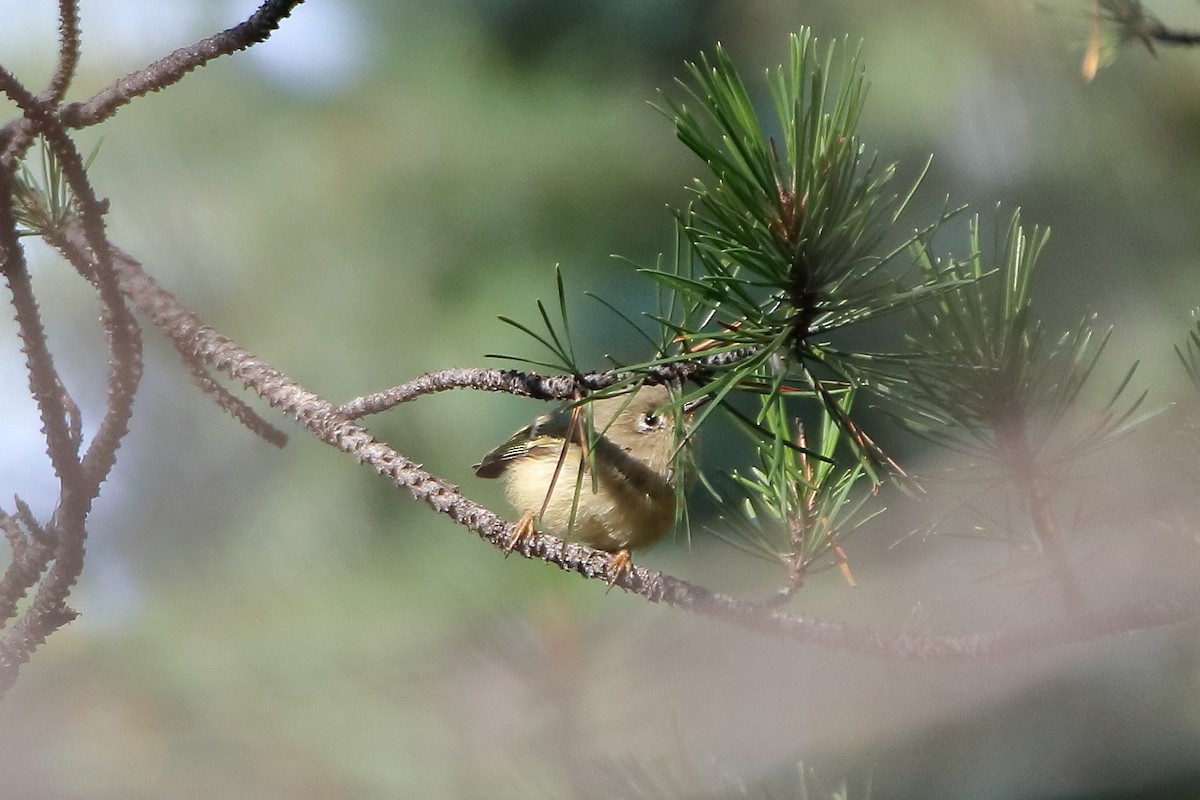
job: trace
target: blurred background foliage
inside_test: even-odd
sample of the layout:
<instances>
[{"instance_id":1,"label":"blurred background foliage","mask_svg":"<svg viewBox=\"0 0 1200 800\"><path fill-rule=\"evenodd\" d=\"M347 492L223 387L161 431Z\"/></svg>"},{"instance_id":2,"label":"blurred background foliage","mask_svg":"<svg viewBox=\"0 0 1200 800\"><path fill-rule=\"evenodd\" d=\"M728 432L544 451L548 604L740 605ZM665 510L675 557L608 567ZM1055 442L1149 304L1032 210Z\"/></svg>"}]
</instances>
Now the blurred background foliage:
<instances>
[{"instance_id":1,"label":"blurred background foliage","mask_svg":"<svg viewBox=\"0 0 1200 800\"><path fill-rule=\"evenodd\" d=\"M1079 75L1088 22L1082 1L1035 7L1006 0L676 0L652 3L593 0L313 0L262 47L212 64L165 92L137 101L105 125L93 183L112 203L111 236L212 325L326 397L340 401L441 367L480 365L489 351L541 356L496 314L533 321L535 297L552 298L556 263L577 299L575 325L584 362L646 358L637 338L582 292L594 291L633 315L653 307L653 291L610 253L648 264L673 241L671 214L698 168L648 101L684 73L682 61L723 41L749 81L786 57L786 34L808 24L821 39L860 39L870 90L861 135L908 178L935 157L906 225L927 225L950 199L984 212L1000 201L1054 231L1038 277L1037 309L1055 330L1093 309L1117 328L1106 365L1115 377L1141 358L1140 378L1161 405L1186 391L1171 345L1185 337L1197 289L1200 52L1127 49L1089 86ZM797 648L651 606L490 548L299 433L281 453L239 428L194 390L162 341L148 335L149 367L130 438L94 516L84 581L72 599L83 616L40 651L0 710L0 784L11 797L168 798L791 796L864 796L925 797L1172 796L1200 774L1200 653L1193 630L1154 632L996 664L904 665ZM804 587L795 609L892 629L945 632L1036 618L1051 592L1014 581L979 581L1002 557L971 542L899 540L918 523L899 509L863 537L853 592L831 571ZM465 392L428 398L374 422L379 435L487 505L504 508L499 487L474 479L469 465L540 408L528 400ZM83 3L84 55L76 99L152 59L241 19L254 4L211 0L99 1ZM0 485L45 510L53 488L10 321L0 365ZM94 425L101 384L90 290L42 252L35 273L62 365ZM716 588L763 597L780 578L700 529L641 555L642 561ZM0 61L39 86L53 54L54 4L0 1ZM1163 0L1148 8L1179 27L1200 27L1195 2ZM1162 552L1136 516L1129 551ZM943 244L962 254L966 224L948 226ZM1124 455L1130 473L1157 463L1152 451ZM705 445L708 460L724 449L719 434Z\"/></svg>"}]
</instances>

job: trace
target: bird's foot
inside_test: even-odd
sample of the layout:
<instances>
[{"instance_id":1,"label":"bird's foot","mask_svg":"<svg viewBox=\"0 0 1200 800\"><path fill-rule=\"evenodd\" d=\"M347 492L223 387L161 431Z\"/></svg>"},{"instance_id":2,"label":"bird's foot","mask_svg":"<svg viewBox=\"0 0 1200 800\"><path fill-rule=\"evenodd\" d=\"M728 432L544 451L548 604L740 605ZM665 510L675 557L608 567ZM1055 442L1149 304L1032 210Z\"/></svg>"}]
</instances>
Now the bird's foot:
<instances>
[{"instance_id":1,"label":"bird's foot","mask_svg":"<svg viewBox=\"0 0 1200 800\"><path fill-rule=\"evenodd\" d=\"M608 573L608 585L610 589L614 586L616 581L620 578L622 574L627 573L631 570L632 566L631 555L629 549L622 549L613 555L610 564Z\"/></svg>"},{"instance_id":2,"label":"bird's foot","mask_svg":"<svg viewBox=\"0 0 1200 800\"><path fill-rule=\"evenodd\" d=\"M523 543L531 537L536 530L534 514L529 511L525 511L517 522L512 526L512 530L503 546L505 553L511 553L518 545Z\"/></svg>"}]
</instances>

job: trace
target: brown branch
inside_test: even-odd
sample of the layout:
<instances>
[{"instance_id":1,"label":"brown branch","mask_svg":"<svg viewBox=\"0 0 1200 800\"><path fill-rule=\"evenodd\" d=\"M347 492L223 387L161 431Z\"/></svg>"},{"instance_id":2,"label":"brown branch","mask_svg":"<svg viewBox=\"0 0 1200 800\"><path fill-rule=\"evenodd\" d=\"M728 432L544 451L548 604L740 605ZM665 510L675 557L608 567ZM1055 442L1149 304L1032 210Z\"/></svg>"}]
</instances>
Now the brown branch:
<instances>
[{"instance_id":1,"label":"brown branch","mask_svg":"<svg viewBox=\"0 0 1200 800\"><path fill-rule=\"evenodd\" d=\"M691 358L653 366L643 372L624 371L548 376L518 371L483 368L452 368L424 374L406 383L356 398L338 407L338 412L348 419L357 419L384 411L426 395L459 388L498 392L544 400L572 400L586 394L618 384L636 380L650 385L676 383L686 380L705 382L712 370L737 362L757 352L756 348L746 348L709 356L698 354Z\"/></svg>"},{"instance_id":2,"label":"brown branch","mask_svg":"<svg viewBox=\"0 0 1200 800\"><path fill-rule=\"evenodd\" d=\"M476 368L472 369L448 369L422 375L412 381L378 392L357 398L338 407L338 413L348 419L356 419L383 411L425 395L457 388L470 388L485 391L499 392L542 400L568 400L577 398L581 392L593 391L618 381L614 376L606 379L602 376L544 376L511 370Z\"/></svg>"},{"instance_id":3,"label":"brown branch","mask_svg":"<svg viewBox=\"0 0 1200 800\"><path fill-rule=\"evenodd\" d=\"M1157 17L1145 11L1140 2L1132 3L1103 3L1103 16L1118 26L1124 39L1138 39L1143 43L1152 55L1156 55L1152 41L1171 46L1194 46L1200 43L1200 32L1170 27L1165 24Z\"/></svg>"},{"instance_id":4,"label":"brown branch","mask_svg":"<svg viewBox=\"0 0 1200 800\"><path fill-rule=\"evenodd\" d=\"M116 83L90 101L61 109L58 105L76 71L79 49L78 1L59 0L59 59L48 88L38 96L30 92L9 72L0 66L0 93L16 103L23 115L0 129L0 270L10 291L25 355L30 390L39 409L53 469L60 482L59 500L48 524L42 527L19 499L17 518L0 511L0 524L14 555L0 582L0 621L13 620L20 600L36 585L37 591L25 612L0 638L0 696L14 683L20 668L48 635L76 616L65 601L83 568L86 522L99 488L115 464L117 450L128 430L133 401L143 372L140 330L126 303L103 220L107 205L93 192L82 159L68 133L65 121L77 127L103 120L136 97L163 88L207 61L266 39L301 0L268 0L244 23L174 54ZM58 162L78 214L76 246L64 255L95 285L100 302L100 318L109 349L105 415L82 456L82 417L54 367L17 231L13 205L16 168L38 134ZM245 406L217 387L198 361L191 361L194 375L221 403L269 439L275 430L252 414L238 413Z\"/></svg>"},{"instance_id":5,"label":"brown branch","mask_svg":"<svg viewBox=\"0 0 1200 800\"><path fill-rule=\"evenodd\" d=\"M165 88L179 81L183 76L216 58L242 50L267 39L303 0L267 0L246 21L194 44L180 49L136 72L127 74L86 101L64 105L57 114L67 128L83 128L104 121L134 99ZM77 3L70 0L60 0L60 44L59 61L48 90L36 98L39 102L53 104L60 100L74 71L78 57L78 24ZM0 141L6 145L0 152L0 163L16 163L31 144L33 129L29 120L22 118L8 123L0 132Z\"/></svg>"},{"instance_id":6,"label":"brown branch","mask_svg":"<svg viewBox=\"0 0 1200 800\"><path fill-rule=\"evenodd\" d=\"M938 659L1000 657L1126 631L1193 620L1198 608L1189 604L1135 606L1100 614L1065 617L1062 621L1016 630L964 636L924 636L884 632L783 612L766 604L737 599L640 566L613 574L610 554L536 533L518 542L517 551L593 579L611 582L652 602L659 602L806 644L897 658ZM182 350L251 387L271 405L298 420L317 438L367 464L391 482L499 548L511 541L511 525L492 512L462 495L456 487L435 476L371 436L367 430L347 419L346 406L339 409L247 352L205 324L128 260L117 258L122 288ZM576 378L554 379L496 370L448 370L423 376L393 392L406 400L452 387L568 397L579 385Z\"/></svg>"},{"instance_id":7,"label":"brown branch","mask_svg":"<svg viewBox=\"0 0 1200 800\"><path fill-rule=\"evenodd\" d=\"M55 72L47 89L47 93L54 102L61 100L73 77L78 63L79 53L79 21L77 0L59 0L59 57Z\"/></svg>"},{"instance_id":8,"label":"brown branch","mask_svg":"<svg viewBox=\"0 0 1200 800\"><path fill-rule=\"evenodd\" d=\"M15 681L20 668L45 638L73 615L65 605L66 596L82 564L82 543L86 534L83 524L89 500L84 499L76 416L52 361L22 249L17 239L13 209L13 171L16 163L0 164L0 268L11 293L26 361L30 390L39 409L51 462L61 486L59 509L50 531L44 533L18 501L18 506L33 542L20 546L10 524L4 529L13 545L13 562L3 578L4 605L15 610L16 604L46 571L51 557L55 559L52 575L47 577L24 615L0 639L0 696ZM8 74L0 70L0 78L5 90L21 88Z\"/></svg>"},{"instance_id":9,"label":"brown branch","mask_svg":"<svg viewBox=\"0 0 1200 800\"><path fill-rule=\"evenodd\" d=\"M38 408L53 470L60 480L72 476L77 466L77 449L73 445L65 399L59 389L62 385L51 355L22 249L17 239L12 209L12 176L8 170L0 168L0 267L9 289L24 353L31 394Z\"/></svg>"},{"instance_id":10,"label":"brown branch","mask_svg":"<svg viewBox=\"0 0 1200 800\"><path fill-rule=\"evenodd\" d=\"M78 4L76 0L59 0L59 54L55 72L48 87L38 99L46 102L57 103L61 100L77 67L79 52ZM0 132L0 143L5 143L0 149L0 164L14 164L22 159L34 140L34 127L28 119L20 117Z\"/></svg>"},{"instance_id":11,"label":"brown branch","mask_svg":"<svg viewBox=\"0 0 1200 800\"><path fill-rule=\"evenodd\" d=\"M279 25L304 0L267 0L246 21L194 44L180 49L136 72L126 75L86 101L65 105L60 113L63 121L68 128L83 128L103 121L114 115L120 108L137 98L158 91L179 81L183 76L216 58L242 50L269 38Z\"/></svg>"},{"instance_id":12,"label":"brown branch","mask_svg":"<svg viewBox=\"0 0 1200 800\"><path fill-rule=\"evenodd\" d=\"M0 526L4 531L12 551L12 559L0 580L0 624L6 624L17 615L18 604L38 581L48 567L53 554L53 548L47 536L34 519L28 508L17 497L18 515L12 517L0 508Z\"/></svg>"},{"instance_id":13,"label":"brown branch","mask_svg":"<svg viewBox=\"0 0 1200 800\"><path fill-rule=\"evenodd\" d=\"M1187 30L1170 28L1161 24L1149 31L1149 37L1160 43L1173 46L1193 46L1200 45L1200 31Z\"/></svg>"},{"instance_id":14,"label":"brown branch","mask_svg":"<svg viewBox=\"0 0 1200 800\"><path fill-rule=\"evenodd\" d=\"M53 466L60 481L59 502L46 529L53 558L27 611L0 639L0 696L14 683L20 668L49 634L76 616L65 601L83 568L87 518L100 486L115 462L117 449L128 429L133 400L141 377L141 335L118 286L107 244L103 219L106 204L98 200L89 183L83 161L59 119L54 106L29 92L6 70L0 67L0 91L21 107L26 124L42 136L59 163L65 181L74 195L85 237L98 256L92 265L108 347L107 408L95 436L80 459L80 423L77 409L64 390L47 346L22 251L17 239L13 205L15 160L0 162L0 264L11 292L26 353L31 390L38 402ZM16 584L4 591L24 593L19 582L42 575L45 559L39 563L21 564L11 575ZM13 156L14 148L6 145L6 156Z\"/></svg>"},{"instance_id":15,"label":"brown branch","mask_svg":"<svg viewBox=\"0 0 1200 800\"><path fill-rule=\"evenodd\" d=\"M141 377L141 349L140 332L119 288L106 236L103 215L107 205L97 198L89 182L83 160L53 107L30 94L10 73L0 67L0 90L14 101L34 125L58 160L63 176L76 200L87 242L96 257L93 263L95 282L102 308L101 318L107 335L110 351L106 414L82 462L85 473L96 488L107 475L115 460L115 452L127 430L134 396ZM11 207L11 182L3 196ZM85 489L83 494L94 495L92 489Z\"/></svg>"},{"instance_id":16,"label":"brown branch","mask_svg":"<svg viewBox=\"0 0 1200 800\"><path fill-rule=\"evenodd\" d=\"M866 654L905 659L964 659L1008 656L1114 634L1194 620L1200 610L1194 602L1136 605L1091 615L1075 615L1031 627L963 636L926 636L885 632L784 612L767 604L742 600L636 565L616 572L610 554L536 532L516 541L515 552L627 590L655 603L662 603L801 643ZM166 333L207 363L250 387L270 404L294 418L320 440L354 457L418 499L502 550L513 541L513 525L460 493L457 487L432 474L372 436L326 400L298 384L203 323L171 296L157 298ZM483 370L449 370L416 379L408 399L445 388L472 388L497 392L497 378L518 387L523 385L517 374Z\"/></svg>"},{"instance_id":17,"label":"brown branch","mask_svg":"<svg viewBox=\"0 0 1200 800\"><path fill-rule=\"evenodd\" d=\"M26 615L16 622L0 641L0 697L3 697L16 680L20 669L51 633L72 621L77 616L76 612L64 604L48 605L35 600L35 604L29 610Z\"/></svg>"},{"instance_id":18,"label":"brown branch","mask_svg":"<svg viewBox=\"0 0 1200 800\"><path fill-rule=\"evenodd\" d=\"M37 591L25 614L0 637L0 696L14 682L19 670L48 634L75 617L65 600L82 570L87 516L125 435L142 370L140 329L126 304L127 298L167 335L204 391L251 429L280 445L284 436L212 379L205 368L220 370L299 422L316 438L350 455L416 498L502 550L514 546L513 525L376 438L353 420L432 393L460 387L546 399L572 398L635 378L633 371L546 377L509 370L444 370L336 407L206 325L107 239L103 216L106 204L95 195L68 130L102 122L134 99L165 88L211 60L265 40L302 0L268 0L245 22L166 57L119 80L85 102L57 107L78 64L78 5L72 0L60 0L60 60L47 91L35 96L0 67L0 90L22 109L23 117L0 130L0 267L12 293L33 393L43 420L48 450L62 489L49 523L41 526L20 500L16 518L0 512L0 524L15 556L0 583L0 619L13 619L22 598L36 585ZM1019 629L963 636L927 636L885 632L785 612L772 605L739 599L637 565L616 570L611 554L537 533L515 539L518 552L661 603L801 643L895 658L972 658L1005 656L1126 631L1194 620L1200 611L1195 603L1140 604L1097 614L1072 614L1060 620ZM105 416L81 458L80 416L57 373L48 348L12 214L13 171L35 134L43 136L76 200L81 222L66 231L46 236L96 288L109 352ZM712 356L692 354L637 370L648 383L709 379L712 371L759 353L746 348Z\"/></svg>"},{"instance_id":19,"label":"brown branch","mask_svg":"<svg viewBox=\"0 0 1200 800\"><path fill-rule=\"evenodd\" d=\"M266 421L248 405L215 380L208 372L205 363L196 357L187 346L168 335L168 339L175 348L186 368L200 389L214 400L219 407L257 435L278 448L287 443L287 435ZM178 305L178 300L149 276L138 261L117 247L109 245L121 289L139 311L147 315L156 326L166 332L163 310ZM47 241L64 255L86 279L94 282L93 257L79 226L71 226L65 232L46 235Z\"/></svg>"}]
</instances>

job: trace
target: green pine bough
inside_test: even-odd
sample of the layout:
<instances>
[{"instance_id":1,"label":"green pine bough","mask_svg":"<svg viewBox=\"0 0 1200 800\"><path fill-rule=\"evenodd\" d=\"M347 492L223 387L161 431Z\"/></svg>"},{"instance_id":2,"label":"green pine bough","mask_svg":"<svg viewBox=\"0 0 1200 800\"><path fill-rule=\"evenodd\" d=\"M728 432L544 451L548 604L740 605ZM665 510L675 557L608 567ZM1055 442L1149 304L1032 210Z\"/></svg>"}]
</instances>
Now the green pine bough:
<instances>
[{"instance_id":1,"label":"green pine bough","mask_svg":"<svg viewBox=\"0 0 1200 800\"><path fill-rule=\"evenodd\" d=\"M722 46L688 65L689 80L679 82L682 99L668 99L658 108L673 121L678 138L704 165L687 206L675 210L677 237L674 253L636 271L657 286L659 301L648 331L606 299L596 298L638 330L654 348L654 358L614 370L613 383L621 386L666 375L688 380L678 402L713 397L697 414L697 431L720 409L748 436L755 456L724 479L700 476L721 510L715 531L734 546L783 565L787 579L777 599L788 600L814 570L836 566L851 585L855 582L842 542L881 512L873 497L879 484L890 479L919 494L922 486L890 457L861 419L866 397L907 431L967 458L981 480L1002 488L1010 511L991 533L1017 547L1041 550L1070 607L1079 604L1079 589L1063 549L1062 532L1048 476L1069 473L1074 462L1120 438L1151 415L1140 412L1146 393L1125 400L1137 365L1130 366L1104 405L1081 427L1076 410L1110 335L1087 313L1076 327L1055 338L1032 312L1032 278L1048 231L1024 228L1016 211L991 247L983 241L979 216L970 219L970 253L960 260L935 254L934 235L963 209L951 209L902 236L899 223L921 181L897 191L894 164L882 168L856 133L867 87L858 57L842 40L822 49L807 29L791 36L787 64L767 74L771 113L764 114ZM504 317L543 344L554 358L526 362L583 375L571 348L562 275L558 275L558 324L542 303L537 303L545 334ZM865 351L847 333L886 316L893 339L887 352Z\"/></svg>"}]
</instances>

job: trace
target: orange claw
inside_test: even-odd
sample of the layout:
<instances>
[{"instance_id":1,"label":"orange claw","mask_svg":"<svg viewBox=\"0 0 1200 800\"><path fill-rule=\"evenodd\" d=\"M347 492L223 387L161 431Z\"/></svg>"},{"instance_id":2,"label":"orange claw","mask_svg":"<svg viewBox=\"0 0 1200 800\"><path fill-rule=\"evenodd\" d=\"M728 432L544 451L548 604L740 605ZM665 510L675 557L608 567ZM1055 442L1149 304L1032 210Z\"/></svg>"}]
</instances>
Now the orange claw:
<instances>
[{"instance_id":1,"label":"orange claw","mask_svg":"<svg viewBox=\"0 0 1200 800\"><path fill-rule=\"evenodd\" d=\"M612 556L608 583L610 590L617 580L623 573L628 572L632 566L630 551L627 549L622 549Z\"/></svg>"},{"instance_id":2,"label":"orange claw","mask_svg":"<svg viewBox=\"0 0 1200 800\"><path fill-rule=\"evenodd\" d=\"M525 511L517 522L513 525L511 533L504 544L503 548L506 553L511 553L517 545L528 539L536 530L534 514L530 511Z\"/></svg>"}]
</instances>

